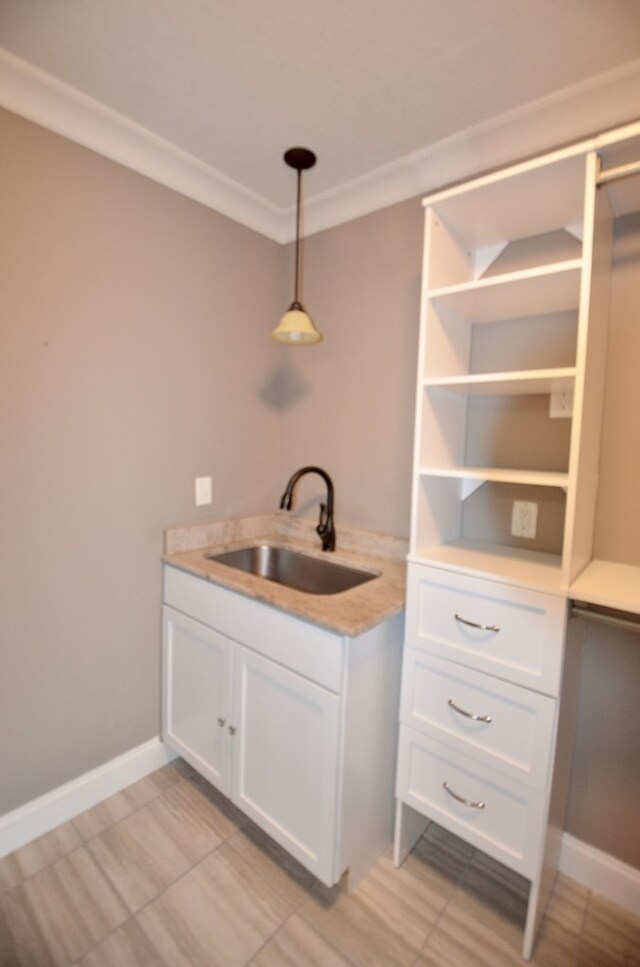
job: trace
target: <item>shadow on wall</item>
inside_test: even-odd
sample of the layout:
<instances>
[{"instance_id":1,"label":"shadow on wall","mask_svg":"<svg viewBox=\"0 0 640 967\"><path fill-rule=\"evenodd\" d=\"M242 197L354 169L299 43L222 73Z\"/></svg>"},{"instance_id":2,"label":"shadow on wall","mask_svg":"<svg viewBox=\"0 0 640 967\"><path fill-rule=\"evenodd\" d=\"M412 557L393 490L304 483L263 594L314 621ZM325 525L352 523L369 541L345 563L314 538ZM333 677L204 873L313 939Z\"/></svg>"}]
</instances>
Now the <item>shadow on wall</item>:
<instances>
[{"instance_id":1,"label":"shadow on wall","mask_svg":"<svg viewBox=\"0 0 640 967\"><path fill-rule=\"evenodd\" d=\"M266 405L277 412L286 410L308 396L313 385L301 376L300 372L288 361L281 364L273 371L265 385L260 389L259 396Z\"/></svg>"}]
</instances>

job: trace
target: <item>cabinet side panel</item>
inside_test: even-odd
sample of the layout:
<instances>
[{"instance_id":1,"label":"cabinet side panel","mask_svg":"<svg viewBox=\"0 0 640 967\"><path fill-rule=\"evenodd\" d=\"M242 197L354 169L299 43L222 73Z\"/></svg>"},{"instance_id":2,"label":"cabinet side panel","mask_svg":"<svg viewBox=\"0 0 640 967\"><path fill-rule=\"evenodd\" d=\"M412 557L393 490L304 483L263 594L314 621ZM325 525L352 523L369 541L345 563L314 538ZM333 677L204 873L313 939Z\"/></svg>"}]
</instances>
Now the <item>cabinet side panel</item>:
<instances>
[{"instance_id":1,"label":"cabinet side panel","mask_svg":"<svg viewBox=\"0 0 640 967\"><path fill-rule=\"evenodd\" d=\"M567 587L591 560L597 496L601 430L606 362L613 231L613 220L606 192L596 191L595 184L597 159L593 156L588 159L591 175L587 186L586 215L591 207L594 216L585 219L584 259L585 263L578 331L577 360L570 466L570 478L565 525L564 552L564 582Z\"/></svg>"},{"instance_id":2,"label":"cabinet side panel","mask_svg":"<svg viewBox=\"0 0 640 967\"><path fill-rule=\"evenodd\" d=\"M337 869L341 872L349 867L349 889L353 889L391 841L393 835L395 778L398 732L398 711L404 625L403 616L399 615L349 643L343 748L344 766L340 846Z\"/></svg>"},{"instance_id":3,"label":"cabinet side panel","mask_svg":"<svg viewBox=\"0 0 640 967\"><path fill-rule=\"evenodd\" d=\"M551 792L549 803L546 833L543 846L538 859L539 867L534 872L523 942L523 956L528 959L531 955L536 936L555 880L558 866L562 836L565 825L575 735L577 724L583 649L585 632L584 623L572 617L567 624L563 673L556 738L550 748L555 748Z\"/></svg>"}]
</instances>

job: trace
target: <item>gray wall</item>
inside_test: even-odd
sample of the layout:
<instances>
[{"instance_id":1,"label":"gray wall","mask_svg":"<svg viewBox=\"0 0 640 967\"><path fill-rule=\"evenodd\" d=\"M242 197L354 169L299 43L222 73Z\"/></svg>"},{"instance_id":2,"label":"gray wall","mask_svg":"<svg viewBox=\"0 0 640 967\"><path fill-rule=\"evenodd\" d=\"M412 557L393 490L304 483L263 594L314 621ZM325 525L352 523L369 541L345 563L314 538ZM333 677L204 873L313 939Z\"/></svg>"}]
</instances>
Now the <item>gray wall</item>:
<instances>
[{"instance_id":1,"label":"gray wall","mask_svg":"<svg viewBox=\"0 0 640 967\"><path fill-rule=\"evenodd\" d=\"M304 464L318 462L330 473L336 486L337 521L406 538L409 531L411 474L421 266L423 211L420 201L411 200L308 238L305 245L304 303L326 339L318 345L287 352L281 374L288 389L287 403L283 406L282 455L289 472ZM316 513L310 499L323 490L309 477L300 493L306 515Z\"/></svg>"},{"instance_id":2,"label":"gray wall","mask_svg":"<svg viewBox=\"0 0 640 967\"><path fill-rule=\"evenodd\" d=\"M292 295L290 252L198 205L12 115L0 115L3 250L0 259L1 528L3 548L0 732L4 737L0 814L158 734L161 531L167 524L270 510L292 471L307 463L320 463L336 482L338 535L340 522L406 537L409 523L410 476L422 238L422 206L415 199L311 237L306 242L305 302L326 338L318 347L280 348L267 335ZM632 821L624 802L638 802L638 639L592 627L589 631L568 822L570 833L640 867L640 847L628 833ZM618 260L633 277L614 291L615 317L640 287L640 262L632 253L637 235L630 233ZM613 342L614 383L637 362L637 351L618 350L631 336L618 324ZM193 477L213 476L214 504L197 512L193 505ZM321 487L310 477L301 484L297 511L314 517ZM629 423L627 409L608 395L604 426Z\"/></svg>"},{"instance_id":3,"label":"gray wall","mask_svg":"<svg viewBox=\"0 0 640 967\"><path fill-rule=\"evenodd\" d=\"M280 246L134 173L11 114L0 114L0 441L1 627L0 656L1 814L157 735L159 730L159 663L162 530L170 523L263 511L278 490L279 413L263 396L280 354L267 335L281 304L283 256ZM214 506L195 510L194 476L213 476Z\"/></svg>"}]
</instances>

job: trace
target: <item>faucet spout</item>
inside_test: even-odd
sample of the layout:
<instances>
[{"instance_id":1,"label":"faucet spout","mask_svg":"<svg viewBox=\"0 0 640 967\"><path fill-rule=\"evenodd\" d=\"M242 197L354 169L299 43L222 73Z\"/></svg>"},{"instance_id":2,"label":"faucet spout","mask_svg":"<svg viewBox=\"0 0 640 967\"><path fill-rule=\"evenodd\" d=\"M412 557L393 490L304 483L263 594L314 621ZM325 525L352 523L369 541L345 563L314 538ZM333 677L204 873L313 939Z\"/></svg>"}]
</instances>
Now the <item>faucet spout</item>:
<instances>
[{"instance_id":1,"label":"faucet spout","mask_svg":"<svg viewBox=\"0 0 640 967\"><path fill-rule=\"evenodd\" d=\"M322 540L322 550L327 551L335 551L336 537L333 519L334 489L332 481L328 474L321 467L309 466L300 469L292 475L280 500L280 509L291 511L294 488L300 478L307 473L315 473L321 476L325 482L327 487L326 503L320 503L320 516L316 531Z\"/></svg>"}]
</instances>

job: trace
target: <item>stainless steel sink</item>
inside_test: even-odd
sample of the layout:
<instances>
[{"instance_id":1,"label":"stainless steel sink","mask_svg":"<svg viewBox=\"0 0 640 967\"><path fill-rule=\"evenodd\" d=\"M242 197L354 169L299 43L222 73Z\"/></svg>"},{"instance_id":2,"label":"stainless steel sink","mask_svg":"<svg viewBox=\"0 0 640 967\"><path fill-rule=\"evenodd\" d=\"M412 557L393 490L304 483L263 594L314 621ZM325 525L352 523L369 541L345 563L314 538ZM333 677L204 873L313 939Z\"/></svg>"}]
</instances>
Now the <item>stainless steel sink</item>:
<instances>
[{"instance_id":1,"label":"stainless steel sink","mask_svg":"<svg viewBox=\"0 0 640 967\"><path fill-rule=\"evenodd\" d=\"M351 589L376 578L380 574L363 571L327 560L310 556L294 550L272 545L255 545L237 550L219 553L209 552L204 556L208 559L259 576L294 589L321 595L334 594Z\"/></svg>"}]
</instances>

